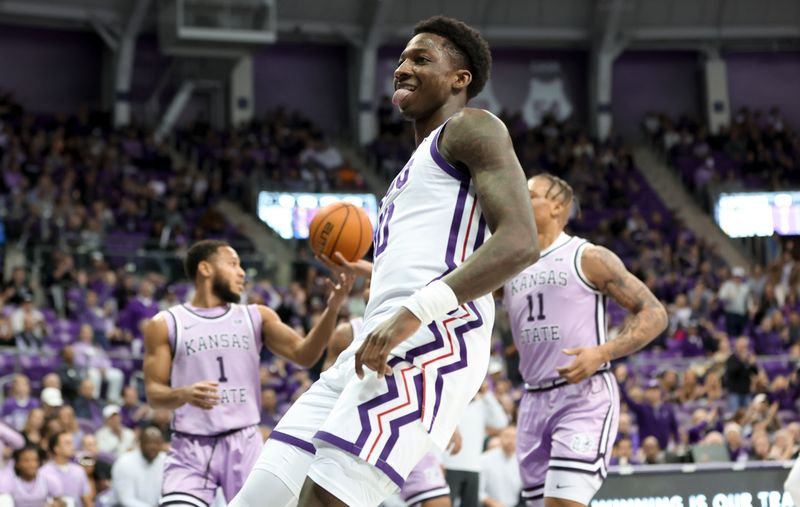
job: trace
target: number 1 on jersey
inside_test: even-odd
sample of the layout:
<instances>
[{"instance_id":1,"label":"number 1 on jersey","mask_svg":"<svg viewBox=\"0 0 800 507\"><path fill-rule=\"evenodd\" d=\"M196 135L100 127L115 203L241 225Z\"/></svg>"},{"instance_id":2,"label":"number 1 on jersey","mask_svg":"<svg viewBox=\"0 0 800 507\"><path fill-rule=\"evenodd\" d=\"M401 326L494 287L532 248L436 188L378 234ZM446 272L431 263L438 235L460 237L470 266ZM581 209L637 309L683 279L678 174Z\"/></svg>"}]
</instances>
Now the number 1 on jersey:
<instances>
[{"instance_id":1,"label":"number 1 on jersey","mask_svg":"<svg viewBox=\"0 0 800 507\"><path fill-rule=\"evenodd\" d=\"M534 304L533 295L529 294L527 296L528 305L529 309L528 321L544 320L546 317L544 314L544 307L543 296L542 292L537 294L539 308L538 315L534 316Z\"/></svg>"},{"instance_id":2,"label":"number 1 on jersey","mask_svg":"<svg viewBox=\"0 0 800 507\"><path fill-rule=\"evenodd\" d=\"M224 383L222 382L227 382L228 379L225 375L225 371L223 359L221 356L219 356L216 358L219 365L220 371L220 376L218 380L219 382Z\"/></svg>"}]
</instances>

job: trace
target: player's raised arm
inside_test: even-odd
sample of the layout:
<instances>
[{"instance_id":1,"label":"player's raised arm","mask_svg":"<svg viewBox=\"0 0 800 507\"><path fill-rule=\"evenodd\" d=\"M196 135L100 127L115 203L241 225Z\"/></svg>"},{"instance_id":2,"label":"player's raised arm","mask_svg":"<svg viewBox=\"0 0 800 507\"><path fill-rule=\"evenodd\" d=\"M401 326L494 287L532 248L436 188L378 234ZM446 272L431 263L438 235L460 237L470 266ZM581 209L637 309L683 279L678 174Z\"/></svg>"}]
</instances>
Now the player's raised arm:
<instances>
[{"instance_id":1,"label":"player's raised arm","mask_svg":"<svg viewBox=\"0 0 800 507\"><path fill-rule=\"evenodd\" d=\"M641 349L661 333L668 324L667 314L663 306L642 281L629 272L618 256L604 247L590 246L583 253L581 263L582 269L589 282L601 292L609 296L632 314L626 325L617 338L597 347L567 350L566 353L577 356L575 361L567 367L559 368L559 374L572 383L579 382L594 373L602 364L631 354Z\"/></svg>"},{"instance_id":2,"label":"player's raised arm","mask_svg":"<svg viewBox=\"0 0 800 507\"><path fill-rule=\"evenodd\" d=\"M278 315L271 309L265 306L258 306L263 321L262 328L262 335L266 346L275 353L303 367L311 367L319 360L326 348L329 340L333 333L336 325L338 312L346 299L352 287L354 277L342 271L338 276L339 282L334 286L331 282L332 287L327 306L319 321L303 339L290 327L282 322Z\"/></svg>"},{"instance_id":3,"label":"player's raised arm","mask_svg":"<svg viewBox=\"0 0 800 507\"><path fill-rule=\"evenodd\" d=\"M219 403L218 383L214 381L199 382L191 385L174 388L170 386L170 373L172 365L172 353L169 342L169 333L166 321L163 316L157 316L145 324L144 333L145 351L143 369L145 377L145 387L148 403L155 409L175 409L187 403L203 409L210 409Z\"/></svg>"},{"instance_id":4,"label":"player's raised arm","mask_svg":"<svg viewBox=\"0 0 800 507\"><path fill-rule=\"evenodd\" d=\"M480 109L465 109L450 120L442 134L439 149L443 156L454 165L463 165L469 170L481 208L492 236L462 264L443 279L455 294L459 304L470 301L499 288L511 277L537 260L539 253L536 224L530 202L524 173L515 154L512 142L505 125L492 114Z\"/></svg>"}]
</instances>

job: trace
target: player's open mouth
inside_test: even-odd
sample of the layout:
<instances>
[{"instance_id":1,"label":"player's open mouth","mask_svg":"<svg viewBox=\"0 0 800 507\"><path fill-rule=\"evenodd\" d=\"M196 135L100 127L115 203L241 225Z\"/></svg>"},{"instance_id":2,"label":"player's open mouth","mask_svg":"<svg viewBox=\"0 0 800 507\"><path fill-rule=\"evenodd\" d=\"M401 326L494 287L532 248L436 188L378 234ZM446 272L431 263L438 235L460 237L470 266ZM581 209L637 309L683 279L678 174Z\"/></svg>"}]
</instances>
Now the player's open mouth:
<instances>
[{"instance_id":1,"label":"player's open mouth","mask_svg":"<svg viewBox=\"0 0 800 507\"><path fill-rule=\"evenodd\" d=\"M402 84L398 84L392 98L392 103L396 106L402 107L407 100L410 95L416 90L416 87L409 85Z\"/></svg>"}]
</instances>

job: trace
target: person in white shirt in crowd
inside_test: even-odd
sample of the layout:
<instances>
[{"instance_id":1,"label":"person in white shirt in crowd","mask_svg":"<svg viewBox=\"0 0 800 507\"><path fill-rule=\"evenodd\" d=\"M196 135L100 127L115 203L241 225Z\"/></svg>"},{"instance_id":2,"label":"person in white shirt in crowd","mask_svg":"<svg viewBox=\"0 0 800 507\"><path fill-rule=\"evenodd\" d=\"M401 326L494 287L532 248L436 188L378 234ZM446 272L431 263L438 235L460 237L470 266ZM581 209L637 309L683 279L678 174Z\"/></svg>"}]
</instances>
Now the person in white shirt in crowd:
<instances>
[{"instance_id":1,"label":"person in white shirt in crowd","mask_svg":"<svg viewBox=\"0 0 800 507\"><path fill-rule=\"evenodd\" d=\"M747 321L750 287L747 283L744 283L744 278L746 273L743 267L737 266L732 269L732 278L724 282L720 288L719 293L719 299L723 302L726 321L726 330L729 336L734 337L740 336L743 331Z\"/></svg>"},{"instance_id":2,"label":"person in white shirt in crowd","mask_svg":"<svg viewBox=\"0 0 800 507\"><path fill-rule=\"evenodd\" d=\"M479 497L482 507L515 507L519 502L522 484L518 463L516 457L516 428L513 424L502 430L499 435L500 445L483 453L480 459L480 488Z\"/></svg>"},{"instance_id":3,"label":"person in white shirt in crowd","mask_svg":"<svg viewBox=\"0 0 800 507\"><path fill-rule=\"evenodd\" d=\"M45 320L42 312L33 306L33 295L25 292L22 296L22 303L18 308L11 313L10 318L11 325L14 335L23 332L25 328L25 321L29 320L34 329L35 334L40 337L44 335L45 329Z\"/></svg>"},{"instance_id":4,"label":"person in white shirt in crowd","mask_svg":"<svg viewBox=\"0 0 800 507\"><path fill-rule=\"evenodd\" d=\"M83 324L80 328L79 341L73 345L73 349L75 360L75 365L85 369L88 376L94 384L94 399L99 398L103 381L107 382L107 399L118 404L121 400L121 393L124 381L124 374L120 369L113 367L110 359L105 350L94 343L94 331L90 324Z\"/></svg>"},{"instance_id":5,"label":"person in white shirt in crowd","mask_svg":"<svg viewBox=\"0 0 800 507\"><path fill-rule=\"evenodd\" d=\"M462 438L462 448L458 454L445 456L443 462L446 472L446 478L451 491L451 495L454 505L458 505L455 500L460 499L460 507L479 507L479 495L481 460L485 437L497 435L509 422L506 414L502 406L489 388L488 382L484 382L478 394L469 405L458 428Z\"/></svg>"},{"instance_id":6,"label":"person in white shirt in crowd","mask_svg":"<svg viewBox=\"0 0 800 507\"><path fill-rule=\"evenodd\" d=\"M116 405L108 405L103 410L104 425L95 433L99 453L109 453L118 457L134 448L136 438L134 432L130 429L123 426L120 411L120 407Z\"/></svg>"},{"instance_id":7,"label":"person in white shirt in crowd","mask_svg":"<svg viewBox=\"0 0 800 507\"><path fill-rule=\"evenodd\" d=\"M112 488L118 505L125 507L152 507L158 504L161 493L166 453L162 451L164 442L160 430L154 427L149 427L142 431L140 448L123 454L114 464L112 468Z\"/></svg>"}]
</instances>

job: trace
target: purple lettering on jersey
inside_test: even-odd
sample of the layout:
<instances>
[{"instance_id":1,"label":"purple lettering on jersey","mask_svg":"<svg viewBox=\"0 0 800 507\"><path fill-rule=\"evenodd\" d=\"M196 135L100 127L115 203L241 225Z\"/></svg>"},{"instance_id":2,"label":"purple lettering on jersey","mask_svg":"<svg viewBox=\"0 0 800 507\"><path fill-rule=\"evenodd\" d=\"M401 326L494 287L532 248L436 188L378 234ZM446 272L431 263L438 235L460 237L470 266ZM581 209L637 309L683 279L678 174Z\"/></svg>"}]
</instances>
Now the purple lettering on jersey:
<instances>
[{"instance_id":1,"label":"purple lettering on jersey","mask_svg":"<svg viewBox=\"0 0 800 507\"><path fill-rule=\"evenodd\" d=\"M394 211L394 203L391 203L380 215L378 225L376 229L374 241L375 247L374 257L377 258L386 248L388 241L389 229L389 221L390 221Z\"/></svg>"},{"instance_id":2,"label":"purple lettering on jersey","mask_svg":"<svg viewBox=\"0 0 800 507\"><path fill-rule=\"evenodd\" d=\"M395 181L395 189L400 190L407 182L409 177L410 169L413 163L414 159L412 156L410 159L398 175Z\"/></svg>"}]
</instances>

